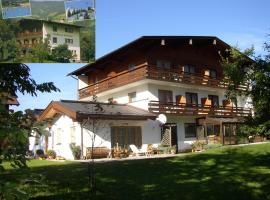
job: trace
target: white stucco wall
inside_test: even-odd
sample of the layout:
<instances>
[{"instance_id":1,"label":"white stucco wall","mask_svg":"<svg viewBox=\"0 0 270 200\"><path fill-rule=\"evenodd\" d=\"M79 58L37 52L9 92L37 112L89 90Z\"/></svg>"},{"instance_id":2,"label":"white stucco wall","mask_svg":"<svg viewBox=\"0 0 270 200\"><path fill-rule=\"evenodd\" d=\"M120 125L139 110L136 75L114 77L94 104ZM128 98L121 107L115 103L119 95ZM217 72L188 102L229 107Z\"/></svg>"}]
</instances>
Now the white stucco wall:
<instances>
[{"instance_id":1,"label":"white stucco wall","mask_svg":"<svg viewBox=\"0 0 270 200\"><path fill-rule=\"evenodd\" d=\"M148 110L149 96L151 96L151 95L148 90L148 84L144 84L142 85L141 85L133 87L128 87L124 90L107 95L99 95L98 97L98 101L104 102L108 102L109 97L115 99L113 100L120 104L127 104L146 110ZM129 99L128 94L133 92L136 92L136 99L134 102L130 103L129 104Z\"/></svg>"},{"instance_id":2,"label":"white stucco wall","mask_svg":"<svg viewBox=\"0 0 270 200\"><path fill-rule=\"evenodd\" d=\"M73 43L72 44L68 43L68 49L72 51L76 51L76 55L75 60L80 61L80 31L78 27L74 27L60 24L48 23L43 23L43 39L44 39L48 36L46 35L50 35L50 44L52 48L62 44L65 44L65 38L69 39L73 39ZM73 33L65 32L65 28L68 27L73 29ZM57 39L57 44L53 43L53 37L56 37ZM53 26L56 26L57 28L57 32L54 32L53 30Z\"/></svg>"},{"instance_id":3,"label":"white stucco wall","mask_svg":"<svg viewBox=\"0 0 270 200\"><path fill-rule=\"evenodd\" d=\"M34 153L34 155L36 154L36 150L41 149L45 152L45 136L36 136L38 135L34 132L32 132L31 136L29 138L29 147L28 149ZM38 139L35 138L37 137Z\"/></svg>"},{"instance_id":4,"label":"white stucco wall","mask_svg":"<svg viewBox=\"0 0 270 200\"><path fill-rule=\"evenodd\" d=\"M122 120L102 120L104 121L99 120L98 124L98 128L96 130L96 136L94 146L97 147L104 147L111 148L111 126L140 126L142 129L142 144L151 144L160 143L160 139L161 135L160 128L159 124L155 121L151 120L140 121ZM81 125L77 122L73 122L72 119L66 116L60 116L54 123L50 130L51 134L49 138L49 142L48 149L52 149L56 151L57 155L65 157L67 159L73 159L72 153L69 146L71 142L71 135L70 128L74 126L76 129L76 145L81 146ZM86 154L86 148L92 146L92 138L94 134L91 130L93 130L91 126L86 126L83 130L83 151L84 157ZM57 129L61 128L61 144L57 144Z\"/></svg>"}]
</instances>

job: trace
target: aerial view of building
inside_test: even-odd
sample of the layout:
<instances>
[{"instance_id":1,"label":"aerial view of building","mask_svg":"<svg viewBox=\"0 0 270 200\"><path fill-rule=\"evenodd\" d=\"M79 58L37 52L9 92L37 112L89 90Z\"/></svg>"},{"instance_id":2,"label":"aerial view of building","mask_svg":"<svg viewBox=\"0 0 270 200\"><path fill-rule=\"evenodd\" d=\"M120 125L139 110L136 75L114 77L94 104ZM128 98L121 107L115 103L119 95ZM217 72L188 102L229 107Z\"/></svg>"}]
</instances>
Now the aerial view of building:
<instances>
[{"instance_id":1,"label":"aerial view of building","mask_svg":"<svg viewBox=\"0 0 270 200\"><path fill-rule=\"evenodd\" d=\"M225 97L225 92L227 87L226 80L223 74L220 62L221 56L226 56L230 46L217 37L199 36L144 36L98 59L95 63L89 64L69 74L78 77L78 93L79 99L75 101L64 101L51 102L41 115L40 119L56 118L50 128L51 134L48 141L48 147L55 150L58 154L68 158L73 158L68 146L72 141L80 146L84 157L89 146L92 132L83 125L89 118L99 118L105 125L100 125L95 146L111 149L115 147L129 148L132 143L138 146L145 144L164 144L175 147L177 151L184 151L191 148L193 141L202 140L212 143L234 144L236 140L235 126L241 122L241 118L251 114L252 108L250 100L245 98L238 98L237 102L233 102ZM93 108L96 103L90 102L95 94L99 102L101 102L102 112L96 112ZM242 85L238 90L245 90L246 86Z\"/></svg>"},{"instance_id":2,"label":"aerial view of building","mask_svg":"<svg viewBox=\"0 0 270 200\"><path fill-rule=\"evenodd\" d=\"M81 53L80 46L80 30L81 26L62 22L49 21L45 20L31 19L21 19L19 22L22 31L17 34L17 41L23 49L23 53L31 52L31 48L38 44L42 41L44 42L46 38L48 38L50 45L52 49L58 46L63 44L67 44L68 48L73 54L73 58L70 62L80 62Z\"/></svg>"}]
</instances>

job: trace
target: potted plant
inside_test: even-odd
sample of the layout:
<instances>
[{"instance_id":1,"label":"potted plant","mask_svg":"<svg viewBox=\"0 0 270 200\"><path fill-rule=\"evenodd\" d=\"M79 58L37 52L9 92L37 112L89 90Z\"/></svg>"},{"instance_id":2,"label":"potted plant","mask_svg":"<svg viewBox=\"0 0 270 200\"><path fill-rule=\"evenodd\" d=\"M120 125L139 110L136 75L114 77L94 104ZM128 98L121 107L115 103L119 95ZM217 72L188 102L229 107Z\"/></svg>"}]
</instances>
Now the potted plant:
<instances>
[{"instance_id":1,"label":"potted plant","mask_svg":"<svg viewBox=\"0 0 270 200\"><path fill-rule=\"evenodd\" d=\"M49 159L55 159L56 157L56 152L53 150L48 150L47 153Z\"/></svg>"},{"instance_id":2,"label":"potted plant","mask_svg":"<svg viewBox=\"0 0 270 200\"><path fill-rule=\"evenodd\" d=\"M172 154L176 154L176 146L172 146L171 148L170 146L170 153Z\"/></svg>"}]
</instances>

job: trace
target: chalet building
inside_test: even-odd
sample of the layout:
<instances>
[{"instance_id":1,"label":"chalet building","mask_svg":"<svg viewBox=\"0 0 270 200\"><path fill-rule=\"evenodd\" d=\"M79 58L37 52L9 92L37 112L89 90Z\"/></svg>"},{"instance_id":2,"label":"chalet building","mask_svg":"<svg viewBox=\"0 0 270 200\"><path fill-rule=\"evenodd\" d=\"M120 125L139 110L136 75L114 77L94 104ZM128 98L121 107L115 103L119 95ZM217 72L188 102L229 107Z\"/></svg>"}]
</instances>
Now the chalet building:
<instances>
[{"instance_id":1,"label":"chalet building","mask_svg":"<svg viewBox=\"0 0 270 200\"><path fill-rule=\"evenodd\" d=\"M18 33L16 38L18 43L23 49L23 53L25 53L32 50L30 49L48 37L50 44L51 48L57 47L58 45L67 44L70 51L72 51L74 58L73 62L80 62L80 30L81 26L76 25L67 23L58 22L42 20L32 19L23 19L19 21L22 32Z\"/></svg>"},{"instance_id":2,"label":"chalet building","mask_svg":"<svg viewBox=\"0 0 270 200\"><path fill-rule=\"evenodd\" d=\"M195 36L144 36L98 59L95 63L89 64L69 74L78 77L78 100L68 104L58 103L62 109L51 103L42 115L41 119L58 116L58 120L53 124L53 135L59 139L58 144L61 144L61 137L66 140L73 140L84 149L89 143L79 142L87 130L80 131L80 127L89 119L100 117L89 112L81 117L77 117L81 110L76 105L89 103L95 95L99 102L104 102L103 107L109 105L114 107L114 111L109 115L102 115L102 121L108 120L105 127L102 131L97 131L101 145L111 149L117 145L127 149L130 144L137 145L163 143L176 147L179 152L191 148L192 143L197 140L203 140L208 142L228 144L236 142L235 130L236 124L241 122L241 118L251 114L251 103L249 99L238 98L236 103L231 101L224 96L227 86L226 79L223 74L220 62L221 55L226 57L230 46L217 37ZM134 113L133 118L124 117L128 111ZM247 90L246 86L240 86L238 90ZM163 125L155 119L162 117ZM84 110L91 110L89 106L85 106ZM58 142L53 141L52 149ZM131 107L141 111L127 109ZM72 116L71 111L77 114ZM119 106L122 108L118 112Z\"/></svg>"}]
</instances>

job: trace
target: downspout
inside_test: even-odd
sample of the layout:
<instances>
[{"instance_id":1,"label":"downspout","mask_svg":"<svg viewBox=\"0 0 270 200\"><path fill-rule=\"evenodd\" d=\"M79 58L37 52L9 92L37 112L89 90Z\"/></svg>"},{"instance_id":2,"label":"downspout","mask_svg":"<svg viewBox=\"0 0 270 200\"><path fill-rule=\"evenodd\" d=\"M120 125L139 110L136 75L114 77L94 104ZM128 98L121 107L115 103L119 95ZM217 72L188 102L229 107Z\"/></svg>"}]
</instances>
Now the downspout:
<instances>
[{"instance_id":1,"label":"downspout","mask_svg":"<svg viewBox=\"0 0 270 200\"><path fill-rule=\"evenodd\" d=\"M225 126L222 122L221 125L222 123L222 128L223 142L223 147L225 143Z\"/></svg>"},{"instance_id":2,"label":"downspout","mask_svg":"<svg viewBox=\"0 0 270 200\"><path fill-rule=\"evenodd\" d=\"M84 154L83 149L83 140L84 142L83 137L83 126L81 121L80 125L81 129L81 159L82 159Z\"/></svg>"}]
</instances>

